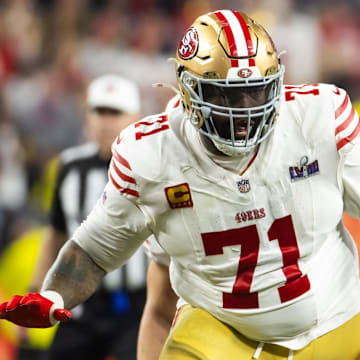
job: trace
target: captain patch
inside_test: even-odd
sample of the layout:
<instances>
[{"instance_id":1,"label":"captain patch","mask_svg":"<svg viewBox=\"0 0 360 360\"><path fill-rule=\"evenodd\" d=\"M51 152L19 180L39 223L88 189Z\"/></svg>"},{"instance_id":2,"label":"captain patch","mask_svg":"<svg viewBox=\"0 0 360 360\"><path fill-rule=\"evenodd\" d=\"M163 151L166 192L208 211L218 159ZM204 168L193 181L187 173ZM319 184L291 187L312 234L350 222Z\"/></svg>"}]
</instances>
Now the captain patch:
<instances>
[{"instance_id":1,"label":"captain patch","mask_svg":"<svg viewBox=\"0 0 360 360\"><path fill-rule=\"evenodd\" d=\"M189 186L187 182L182 184L176 185L175 186L167 187L164 190L169 204L172 209L189 207L193 207L193 204Z\"/></svg>"}]
</instances>

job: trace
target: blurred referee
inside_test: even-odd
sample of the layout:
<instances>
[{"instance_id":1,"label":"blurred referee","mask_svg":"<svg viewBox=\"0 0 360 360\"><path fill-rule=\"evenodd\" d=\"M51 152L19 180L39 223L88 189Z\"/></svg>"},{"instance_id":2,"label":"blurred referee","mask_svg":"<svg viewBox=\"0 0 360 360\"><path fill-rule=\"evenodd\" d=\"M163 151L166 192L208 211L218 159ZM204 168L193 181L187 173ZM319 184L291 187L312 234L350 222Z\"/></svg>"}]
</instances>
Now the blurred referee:
<instances>
[{"instance_id":1,"label":"blurred referee","mask_svg":"<svg viewBox=\"0 0 360 360\"><path fill-rule=\"evenodd\" d=\"M87 215L100 196L107 181L107 171L111 156L111 144L122 129L139 119L140 113L139 93L136 85L132 82L116 75L105 75L94 80L89 84L87 92L87 104L86 125L93 142L68 149L61 154L59 168L50 216L50 224L46 235L43 240L41 252L32 282L30 291L34 292L39 290L46 273L55 259L60 248ZM138 327L145 300L146 257L140 248L125 266L106 276L100 289L84 304L73 310L73 319L59 327L51 347L40 359L55 360L74 359L99 360L136 359L136 344Z\"/></svg>"}]
</instances>

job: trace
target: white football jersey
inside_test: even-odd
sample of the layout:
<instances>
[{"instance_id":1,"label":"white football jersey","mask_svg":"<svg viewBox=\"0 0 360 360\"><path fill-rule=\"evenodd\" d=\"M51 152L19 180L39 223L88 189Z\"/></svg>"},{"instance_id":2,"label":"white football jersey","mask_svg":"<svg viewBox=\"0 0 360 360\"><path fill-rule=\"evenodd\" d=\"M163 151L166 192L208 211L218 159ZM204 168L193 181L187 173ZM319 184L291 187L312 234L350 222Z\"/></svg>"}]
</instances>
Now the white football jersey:
<instances>
[{"instance_id":1,"label":"white football jersey","mask_svg":"<svg viewBox=\"0 0 360 360\"><path fill-rule=\"evenodd\" d=\"M170 275L173 288L183 302L205 309L249 338L259 341L279 344L294 350L302 348L312 340L343 324L360 311L360 287L357 251L354 243L344 228L341 220L344 208L350 215L360 218L360 123L346 92L332 85L314 84L297 86L284 86L281 113L272 134L247 161L252 163L241 177L236 158L212 157L206 152L200 142L197 130L184 118L181 106L162 114L146 118L123 131L113 146L113 158L109 171L109 180L102 197L91 214L75 234L75 241L105 270L110 271L126 260L149 235L153 234L158 244L171 258Z\"/></svg>"}]
</instances>

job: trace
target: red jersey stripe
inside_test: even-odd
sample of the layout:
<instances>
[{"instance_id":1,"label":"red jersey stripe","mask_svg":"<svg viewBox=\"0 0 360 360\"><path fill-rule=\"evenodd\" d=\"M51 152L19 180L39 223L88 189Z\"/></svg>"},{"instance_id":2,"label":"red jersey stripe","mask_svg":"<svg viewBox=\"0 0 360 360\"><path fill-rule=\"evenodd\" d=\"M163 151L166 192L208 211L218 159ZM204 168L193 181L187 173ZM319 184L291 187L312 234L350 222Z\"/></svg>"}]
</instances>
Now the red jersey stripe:
<instances>
[{"instance_id":1,"label":"red jersey stripe","mask_svg":"<svg viewBox=\"0 0 360 360\"><path fill-rule=\"evenodd\" d=\"M337 119L345 110L349 102L349 97L347 94L343 102L336 111L335 114L335 119Z\"/></svg>"},{"instance_id":2,"label":"red jersey stripe","mask_svg":"<svg viewBox=\"0 0 360 360\"><path fill-rule=\"evenodd\" d=\"M215 14L221 22L222 23L229 46L230 54L233 58L237 56L237 49L233 33L231 28L226 18L221 11L217 11L219 12L215 12ZM239 65L238 60L236 59L231 59L231 66L234 67L238 67Z\"/></svg>"},{"instance_id":3,"label":"red jersey stripe","mask_svg":"<svg viewBox=\"0 0 360 360\"><path fill-rule=\"evenodd\" d=\"M258 150L257 150L246 167L240 172L240 176L242 176L244 174L254 161L257 156L258 152Z\"/></svg>"},{"instance_id":4,"label":"red jersey stripe","mask_svg":"<svg viewBox=\"0 0 360 360\"><path fill-rule=\"evenodd\" d=\"M337 127L336 128L335 135L336 135L343 130L347 128L352 121L354 117L355 113L355 111L353 107L349 115L344 122Z\"/></svg>"},{"instance_id":5,"label":"red jersey stripe","mask_svg":"<svg viewBox=\"0 0 360 360\"><path fill-rule=\"evenodd\" d=\"M112 153L115 159L121 164L130 170L131 170L130 163L129 165L128 161L119 154L118 153L114 147L112 147Z\"/></svg>"},{"instance_id":6,"label":"red jersey stripe","mask_svg":"<svg viewBox=\"0 0 360 360\"><path fill-rule=\"evenodd\" d=\"M180 105L180 95L177 95L175 96L169 100L165 108L165 111L168 112L176 108Z\"/></svg>"},{"instance_id":7,"label":"red jersey stripe","mask_svg":"<svg viewBox=\"0 0 360 360\"><path fill-rule=\"evenodd\" d=\"M118 176L124 181L134 184L136 184L136 180L133 178L121 172L120 170L116 165L116 164L114 160L111 161L113 168Z\"/></svg>"},{"instance_id":8,"label":"red jersey stripe","mask_svg":"<svg viewBox=\"0 0 360 360\"><path fill-rule=\"evenodd\" d=\"M114 179L111 175L110 173L109 175L110 179L115 187L119 190L120 193L122 193L134 196L135 197L139 197L139 195L138 191L121 187Z\"/></svg>"},{"instance_id":9,"label":"red jersey stripe","mask_svg":"<svg viewBox=\"0 0 360 360\"><path fill-rule=\"evenodd\" d=\"M350 142L359 134L360 130L360 122L358 118L358 123L356 127L352 133L348 136L344 138L337 143L337 150L339 150L345 145Z\"/></svg>"}]
</instances>

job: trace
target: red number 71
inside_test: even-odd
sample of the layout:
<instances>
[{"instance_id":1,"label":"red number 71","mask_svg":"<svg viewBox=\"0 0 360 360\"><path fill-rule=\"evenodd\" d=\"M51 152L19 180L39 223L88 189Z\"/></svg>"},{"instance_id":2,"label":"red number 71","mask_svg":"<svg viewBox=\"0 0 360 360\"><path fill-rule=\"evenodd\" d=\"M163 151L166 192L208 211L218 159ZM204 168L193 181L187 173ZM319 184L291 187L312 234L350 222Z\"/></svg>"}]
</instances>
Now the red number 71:
<instances>
[{"instance_id":1,"label":"red number 71","mask_svg":"<svg viewBox=\"0 0 360 360\"><path fill-rule=\"evenodd\" d=\"M242 228L216 232L205 233L201 234L206 256L218 255L223 254L223 247L228 246L241 245L241 254L235 282L231 293L223 292L223 308L235 308L240 309L259 308L259 297L258 292L250 292L251 285L258 258L260 241L256 225L251 225ZM291 215L282 218L276 219L271 226L267 233L270 242L277 239L282 253L283 265L282 270L286 278L285 284L277 289L282 303L293 299L307 292L310 288L310 284L307 275L303 275L298 266L298 260L300 256Z\"/></svg>"}]
</instances>

